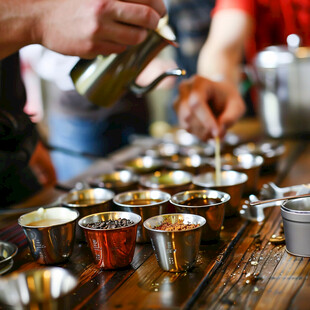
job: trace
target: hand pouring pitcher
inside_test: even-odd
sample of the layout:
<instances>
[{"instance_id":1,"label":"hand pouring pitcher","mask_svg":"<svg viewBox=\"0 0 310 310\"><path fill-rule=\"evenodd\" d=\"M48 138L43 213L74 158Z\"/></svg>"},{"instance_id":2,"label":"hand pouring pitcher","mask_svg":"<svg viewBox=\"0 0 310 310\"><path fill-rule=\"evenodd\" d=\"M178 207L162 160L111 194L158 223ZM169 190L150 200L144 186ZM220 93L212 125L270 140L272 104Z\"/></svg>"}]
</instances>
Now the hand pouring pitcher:
<instances>
[{"instance_id":1,"label":"hand pouring pitcher","mask_svg":"<svg viewBox=\"0 0 310 310\"><path fill-rule=\"evenodd\" d=\"M141 87L135 83L136 78L152 59L165 47L169 44L177 47L175 35L167 24L163 26L154 31L150 31L148 37L141 43L129 48L121 54L112 54L106 57L101 55L92 60L80 60L71 71L70 75L78 92L86 97L92 102L100 106L107 107L113 104L123 95L128 91L130 91L139 96L144 94L152 89L164 78L168 76L180 76L185 74L185 71L180 69L174 69L163 73L147 86Z\"/></svg>"}]
</instances>

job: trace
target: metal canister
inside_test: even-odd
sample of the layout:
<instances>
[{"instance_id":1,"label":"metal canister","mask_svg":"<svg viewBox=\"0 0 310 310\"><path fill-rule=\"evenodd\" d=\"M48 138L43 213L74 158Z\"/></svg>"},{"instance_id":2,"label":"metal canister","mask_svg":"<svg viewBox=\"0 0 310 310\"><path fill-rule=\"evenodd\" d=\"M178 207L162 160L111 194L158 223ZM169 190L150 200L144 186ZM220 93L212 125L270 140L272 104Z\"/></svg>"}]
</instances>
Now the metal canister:
<instances>
[{"instance_id":1,"label":"metal canister","mask_svg":"<svg viewBox=\"0 0 310 310\"><path fill-rule=\"evenodd\" d=\"M288 200L283 203L281 207L281 213L283 220L284 229L284 233L286 241L286 248L287 252L293 255L305 257L310 257L310 198L299 198L292 200Z\"/></svg>"}]
</instances>

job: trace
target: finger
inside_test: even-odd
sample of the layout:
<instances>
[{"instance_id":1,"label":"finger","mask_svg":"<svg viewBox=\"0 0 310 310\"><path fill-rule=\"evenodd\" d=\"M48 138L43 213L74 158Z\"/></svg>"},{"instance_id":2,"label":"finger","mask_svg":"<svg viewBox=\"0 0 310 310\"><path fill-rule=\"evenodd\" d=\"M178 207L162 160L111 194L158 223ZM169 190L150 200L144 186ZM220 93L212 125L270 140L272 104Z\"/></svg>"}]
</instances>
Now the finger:
<instances>
[{"instance_id":1,"label":"finger","mask_svg":"<svg viewBox=\"0 0 310 310\"><path fill-rule=\"evenodd\" d=\"M210 100L212 100L212 93L210 96L208 85L199 80L193 84L193 85L189 99L189 104L199 122L206 133L204 135L208 137L211 136L217 136L219 131L217 120L210 106Z\"/></svg>"},{"instance_id":2,"label":"finger","mask_svg":"<svg viewBox=\"0 0 310 310\"><path fill-rule=\"evenodd\" d=\"M115 21L148 29L156 29L160 18L159 14L156 10L149 6L142 4L131 2L117 1L114 6L115 12Z\"/></svg>"},{"instance_id":3,"label":"finger","mask_svg":"<svg viewBox=\"0 0 310 310\"><path fill-rule=\"evenodd\" d=\"M206 140L206 139L210 138L210 129L202 124L199 118L198 119L189 104L189 98L188 100L190 88L188 83L183 83L180 88L180 94L177 101L176 101L174 106L178 115L179 122L180 126L189 132L195 135L202 140Z\"/></svg>"},{"instance_id":4,"label":"finger","mask_svg":"<svg viewBox=\"0 0 310 310\"><path fill-rule=\"evenodd\" d=\"M153 8L161 17L165 15L166 13L166 7L163 1L159 0L124 0L122 1L137 3L147 5Z\"/></svg>"}]
</instances>

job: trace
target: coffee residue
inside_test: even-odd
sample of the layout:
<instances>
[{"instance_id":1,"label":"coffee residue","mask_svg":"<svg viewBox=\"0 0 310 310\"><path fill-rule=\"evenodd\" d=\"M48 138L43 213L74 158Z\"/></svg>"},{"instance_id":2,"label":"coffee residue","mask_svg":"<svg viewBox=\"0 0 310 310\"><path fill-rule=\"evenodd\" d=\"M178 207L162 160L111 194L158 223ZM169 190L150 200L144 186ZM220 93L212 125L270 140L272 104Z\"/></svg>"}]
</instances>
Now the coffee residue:
<instances>
[{"instance_id":1,"label":"coffee residue","mask_svg":"<svg viewBox=\"0 0 310 310\"><path fill-rule=\"evenodd\" d=\"M163 221L161 225L155 227L153 228L157 230L170 231L181 231L190 230L196 228L200 226L199 224L192 224L190 223L184 224L182 220L179 220L179 221L175 223L171 223L166 220L164 221Z\"/></svg>"}]
</instances>

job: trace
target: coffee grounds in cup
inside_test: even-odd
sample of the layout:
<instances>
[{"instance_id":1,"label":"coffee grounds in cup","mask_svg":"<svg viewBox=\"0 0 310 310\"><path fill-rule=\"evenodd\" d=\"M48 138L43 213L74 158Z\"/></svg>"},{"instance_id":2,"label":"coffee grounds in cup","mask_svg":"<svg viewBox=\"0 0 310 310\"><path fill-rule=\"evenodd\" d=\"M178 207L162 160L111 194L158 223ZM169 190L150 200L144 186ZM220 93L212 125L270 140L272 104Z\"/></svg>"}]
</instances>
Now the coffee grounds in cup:
<instances>
[{"instance_id":1,"label":"coffee grounds in cup","mask_svg":"<svg viewBox=\"0 0 310 310\"><path fill-rule=\"evenodd\" d=\"M110 229L114 229L123 227L127 227L133 224L134 224L134 222L128 219L122 218L117 219L119 220L97 221L99 222L89 223L85 225L86 228L99 229L103 229L105 230Z\"/></svg>"},{"instance_id":2,"label":"coffee grounds in cup","mask_svg":"<svg viewBox=\"0 0 310 310\"><path fill-rule=\"evenodd\" d=\"M189 224L184 224L183 221L179 221L176 223L171 223L167 221L165 221L160 225L153 228L157 230L170 231L181 231L188 230L196 228L200 226L199 224L193 224L187 223Z\"/></svg>"}]
</instances>

